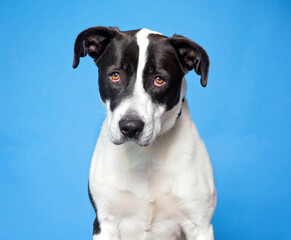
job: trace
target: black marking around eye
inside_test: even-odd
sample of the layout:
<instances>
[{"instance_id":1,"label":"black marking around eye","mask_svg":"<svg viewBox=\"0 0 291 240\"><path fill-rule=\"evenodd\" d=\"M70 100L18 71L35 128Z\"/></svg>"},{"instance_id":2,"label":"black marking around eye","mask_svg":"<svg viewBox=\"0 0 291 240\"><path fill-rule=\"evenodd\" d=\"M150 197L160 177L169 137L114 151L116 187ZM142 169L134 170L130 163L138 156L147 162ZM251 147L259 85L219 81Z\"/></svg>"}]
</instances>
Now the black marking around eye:
<instances>
[{"instance_id":1,"label":"black marking around eye","mask_svg":"<svg viewBox=\"0 0 291 240\"><path fill-rule=\"evenodd\" d=\"M105 50L103 55L100 59L97 64L99 69L99 90L102 101L110 100L110 108L112 112L122 100L132 94L136 77L137 66L138 62L138 55L139 49L137 43L135 35L134 37L135 32L127 32L123 39L119 39L111 42ZM108 78L112 72L117 70L120 74L120 81L116 82L108 81Z\"/></svg>"},{"instance_id":2,"label":"black marking around eye","mask_svg":"<svg viewBox=\"0 0 291 240\"><path fill-rule=\"evenodd\" d=\"M176 52L172 46L165 41L165 37L160 35L154 34L149 34L149 45L147 51L147 61L144 69L143 76L143 82L146 92L150 95L152 99L155 103L165 105L167 110L171 109L179 102L180 96L181 86L184 73L182 69L178 60ZM161 87L157 87L153 85L154 80L157 75L159 75L165 80L165 84Z\"/></svg>"}]
</instances>

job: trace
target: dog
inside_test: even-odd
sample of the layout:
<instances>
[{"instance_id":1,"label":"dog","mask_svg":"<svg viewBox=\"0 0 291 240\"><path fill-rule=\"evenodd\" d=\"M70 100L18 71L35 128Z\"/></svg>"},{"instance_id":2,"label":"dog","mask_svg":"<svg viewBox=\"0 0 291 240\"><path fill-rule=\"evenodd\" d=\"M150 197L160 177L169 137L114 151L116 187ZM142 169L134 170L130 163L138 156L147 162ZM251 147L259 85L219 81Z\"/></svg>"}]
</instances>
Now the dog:
<instances>
[{"instance_id":1,"label":"dog","mask_svg":"<svg viewBox=\"0 0 291 240\"><path fill-rule=\"evenodd\" d=\"M74 47L73 68L78 68L80 57L91 56L98 67L100 97L107 111L107 115L102 127L91 162L89 181L89 196L96 213L96 218L93 225L93 240L210 240L214 239L211 221L216 205L216 192L212 167L208 153L190 116L188 105L185 99L186 83L185 74L193 69L201 78L201 84L204 88L207 84L209 65L209 58L206 52L201 46L187 38L176 34L171 37L146 29L122 31L115 27L105 27L97 26L85 30L77 36Z\"/></svg>"}]
</instances>

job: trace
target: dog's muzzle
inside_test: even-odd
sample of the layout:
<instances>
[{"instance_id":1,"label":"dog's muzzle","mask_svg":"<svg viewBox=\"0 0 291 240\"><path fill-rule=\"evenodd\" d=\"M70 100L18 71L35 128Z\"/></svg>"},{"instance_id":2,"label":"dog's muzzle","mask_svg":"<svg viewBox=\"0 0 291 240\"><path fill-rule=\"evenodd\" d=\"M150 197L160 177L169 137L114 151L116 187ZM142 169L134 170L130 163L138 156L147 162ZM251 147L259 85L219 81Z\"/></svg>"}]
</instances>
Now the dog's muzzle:
<instances>
[{"instance_id":1,"label":"dog's muzzle","mask_svg":"<svg viewBox=\"0 0 291 240\"><path fill-rule=\"evenodd\" d=\"M136 119L121 119L119 122L119 127L121 132L125 137L129 138L133 138L138 136L143 130L144 126L144 122L140 120Z\"/></svg>"}]
</instances>

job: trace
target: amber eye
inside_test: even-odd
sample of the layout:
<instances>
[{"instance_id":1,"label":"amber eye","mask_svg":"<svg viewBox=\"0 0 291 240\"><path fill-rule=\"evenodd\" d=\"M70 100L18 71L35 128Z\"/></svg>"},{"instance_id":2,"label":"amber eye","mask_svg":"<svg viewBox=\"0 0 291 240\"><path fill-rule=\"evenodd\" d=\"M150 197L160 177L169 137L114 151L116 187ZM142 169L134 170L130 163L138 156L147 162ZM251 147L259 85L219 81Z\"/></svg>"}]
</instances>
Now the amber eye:
<instances>
[{"instance_id":1,"label":"amber eye","mask_svg":"<svg viewBox=\"0 0 291 240\"><path fill-rule=\"evenodd\" d=\"M164 80L164 79L158 76L158 77L155 78L154 85L159 87L163 85L165 81Z\"/></svg>"},{"instance_id":2,"label":"amber eye","mask_svg":"<svg viewBox=\"0 0 291 240\"><path fill-rule=\"evenodd\" d=\"M117 72L116 72L112 74L111 77L112 81L114 82L118 82L120 79L120 74Z\"/></svg>"}]
</instances>

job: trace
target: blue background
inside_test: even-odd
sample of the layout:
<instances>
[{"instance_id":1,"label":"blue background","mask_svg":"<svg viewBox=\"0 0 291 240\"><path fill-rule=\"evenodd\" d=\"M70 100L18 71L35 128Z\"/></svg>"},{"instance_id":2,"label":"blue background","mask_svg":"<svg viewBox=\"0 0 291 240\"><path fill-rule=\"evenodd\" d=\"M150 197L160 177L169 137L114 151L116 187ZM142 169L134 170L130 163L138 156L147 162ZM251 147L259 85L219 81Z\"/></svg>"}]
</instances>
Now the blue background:
<instances>
[{"instance_id":1,"label":"blue background","mask_svg":"<svg viewBox=\"0 0 291 240\"><path fill-rule=\"evenodd\" d=\"M0 128L0 239L18 240L33 239L91 239L94 212L87 195L87 185L90 161L105 113L98 94L97 69L89 57L82 59L80 65L76 70L72 70L73 46L77 34L86 28L97 25L118 26L122 31L144 27L161 32L168 36L177 33L187 36L202 45L209 54L211 61L208 87L200 87L199 77L192 72L187 75L188 83L187 98L189 102L192 116L207 147L213 163L218 194L218 204L213 220L216 240L263 239L291 239L290 228L290 185L291 181L290 146L290 31L291 1L176 1L170 0L116 1L41 1L31 0L27 1L0 1L0 24L1 28L0 41L0 105L1 109Z\"/></svg>"}]
</instances>

